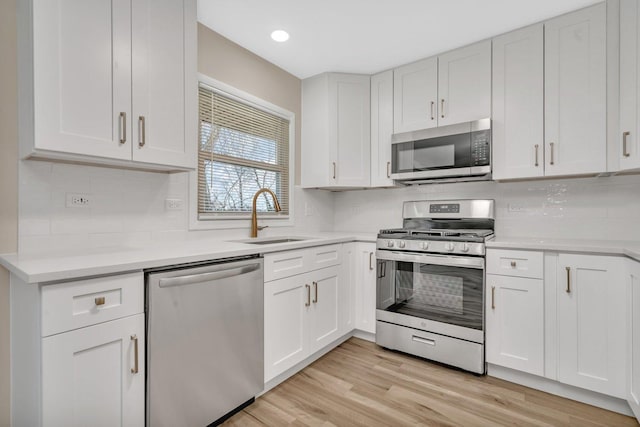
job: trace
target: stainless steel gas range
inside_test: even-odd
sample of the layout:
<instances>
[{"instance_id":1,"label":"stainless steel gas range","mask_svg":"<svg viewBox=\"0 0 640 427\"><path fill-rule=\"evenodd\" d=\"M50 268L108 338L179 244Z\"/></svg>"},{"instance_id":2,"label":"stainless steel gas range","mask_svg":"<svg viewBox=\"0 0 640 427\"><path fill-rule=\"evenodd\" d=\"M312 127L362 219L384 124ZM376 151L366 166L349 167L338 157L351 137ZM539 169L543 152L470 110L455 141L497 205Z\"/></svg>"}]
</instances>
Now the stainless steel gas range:
<instances>
[{"instance_id":1,"label":"stainless steel gas range","mask_svg":"<svg viewBox=\"0 0 640 427\"><path fill-rule=\"evenodd\" d=\"M377 280L376 341L378 345L412 354L481 374L485 373L484 346L485 242L494 236L494 200L448 200L443 201L417 201L405 202L403 208L403 228L379 231L377 242Z\"/></svg>"}]
</instances>

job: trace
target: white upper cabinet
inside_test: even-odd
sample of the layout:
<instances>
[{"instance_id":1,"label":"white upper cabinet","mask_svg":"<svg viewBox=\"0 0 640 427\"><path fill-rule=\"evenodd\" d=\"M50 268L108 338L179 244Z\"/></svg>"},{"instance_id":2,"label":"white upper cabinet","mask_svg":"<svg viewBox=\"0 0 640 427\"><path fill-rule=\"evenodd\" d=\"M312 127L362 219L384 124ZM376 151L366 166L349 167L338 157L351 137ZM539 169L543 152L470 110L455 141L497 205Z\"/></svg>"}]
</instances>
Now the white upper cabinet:
<instances>
[{"instance_id":1,"label":"white upper cabinet","mask_svg":"<svg viewBox=\"0 0 640 427\"><path fill-rule=\"evenodd\" d=\"M621 170L640 169L640 109L637 104L640 100L640 68L638 62L640 58L640 7L637 0L621 0L620 5L620 127L621 133L620 137L619 160Z\"/></svg>"},{"instance_id":2,"label":"white upper cabinet","mask_svg":"<svg viewBox=\"0 0 640 427\"><path fill-rule=\"evenodd\" d=\"M429 58L394 69L394 133L406 132L486 118L491 116L491 41L487 40L446 53L437 57Z\"/></svg>"},{"instance_id":3,"label":"white upper cabinet","mask_svg":"<svg viewBox=\"0 0 640 427\"><path fill-rule=\"evenodd\" d=\"M393 72L394 83L393 100L393 133L399 133L430 128L437 126L438 74L438 60L436 56L397 68Z\"/></svg>"},{"instance_id":4,"label":"white upper cabinet","mask_svg":"<svg viewBox=\"0 0 640 427\"><path fill-rule=\"evenodd\" d=\"M542 23L493 38L493 108L492 121L493 143L493 178L497 180L544 176L544 28Z\"/></svg>"},{"instance_id":5,"label":"white upper cabinet","mask_svg":"<svg viewBox=\"0 0 640 427\"><path fill-rule=\"evenodd\" d=\"M192 20L196 13L194 2L181 0L133 0L132 5L132 35L133 57L132 66L133 82L133 108L131 122L133 134L133 160L143 162L191 168L195 167L194 155L197 142L196 129L197 105L196 62L188 58L195 58L197 48L195 30Z\"/></svg>"},{"instance_id":6,"label":"white upper cabinet","mask_svg":"<svg viewBox=\"0 0 640 427\"><path fill-rule=\"evenodd\" d=\"M438 126L446 125L481 119L489 118L491 114L491 40L487 40L440 55L438 59Z\"/></svg>"},{"instance_id":7,"label":"white upper cabinet","mask_svg":"<svg viewBox=\"0 0 640 427\"><path fill-rule=\"evenodd\" d=\"M126 166L138 166L149 163L160 169L181 169L194 168L197 136L196 11L196 0L166 0L153 3L149 0L95 0L79 2L33 0L33 14L29 17L26 6L22 20L23 32L21 37L20 94L25 103L21 109L22 156L95 162Z\"/></svg>"},{"instance_id":8,"label":"white upper cabinet","mask_svg":"<svg viewBox=\"0 0 640 427\"><path fill-rule=\"evenodd\" d=\"M326 73L303 80L302 86L302 187L307 188L326 187L331 188L368 187L370 182L370 76L334 73Z\"/></svg>"},{"instance_id":9,"label":"white upper cabinet","mask_svg":"<svg viewBox=\"0 0 640 427\"><path fill-rule=\"evenodd\" d=\"M371 187L382 187L393 186L393 181L390 177L391 169L391 137L393 133L393 71L390 70L371 77Z\"/></svg>"},{"instance_id":10,"label":"white upper cabinet","mask_svg":"<svg viewBox=\"0 0 640 427\"><path fill-rule=\"evenodd\" d=\"M606 3L601 3L594 6L555 18L545 23L545 176L553 176L604 172L607 168L607 139L606 128L607 123L606 10Z\"/></svg>"}]
</instances>

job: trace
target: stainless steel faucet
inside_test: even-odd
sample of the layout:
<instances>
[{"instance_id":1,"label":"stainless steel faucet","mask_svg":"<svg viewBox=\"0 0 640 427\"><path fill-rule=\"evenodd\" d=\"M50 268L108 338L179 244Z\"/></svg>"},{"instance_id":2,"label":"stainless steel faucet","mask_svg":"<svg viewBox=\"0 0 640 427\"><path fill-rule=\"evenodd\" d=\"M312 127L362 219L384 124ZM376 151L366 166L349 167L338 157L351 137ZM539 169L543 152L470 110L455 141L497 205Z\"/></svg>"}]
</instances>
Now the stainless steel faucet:
<instances>
[{"instance_id":1,"label":"stainless steel faucet","mask_svg":"<svg viewBox=\"0 0 640 427\"><path fill-rule=\"evenodd\" d=\"M257 200L258 196L262 193L268 193L272 196L274 203L274 208L276 212L280 212L281 208L279 202L275 193L271 190L267 188L261 188L254 194L252 208L251 231L251 237L253 238L257 237L258 230L265 228L267 226L258 227L257 222Z\"/></svg>"}]
</instances>

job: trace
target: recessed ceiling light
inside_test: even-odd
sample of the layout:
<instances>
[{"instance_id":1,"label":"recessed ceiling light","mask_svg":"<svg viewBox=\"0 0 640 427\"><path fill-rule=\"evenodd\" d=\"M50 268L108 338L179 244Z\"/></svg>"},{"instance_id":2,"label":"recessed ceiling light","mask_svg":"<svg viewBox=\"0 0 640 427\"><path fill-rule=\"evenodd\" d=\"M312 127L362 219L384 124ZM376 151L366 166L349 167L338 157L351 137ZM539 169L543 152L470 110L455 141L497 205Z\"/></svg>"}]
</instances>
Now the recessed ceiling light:
<instances>
[{"instance_id":1,"label":"recessed ceiling light","mask_svg":"<svg viewBox=\"0 0 640 427\"><path fill-rule=\"evenodd\" d=\"M276 30L271 33L271 38L276 41L279 42L284 42L288 40L289 39L289 35L286 31L282 30Z\"/></svg>"}]
</instances>

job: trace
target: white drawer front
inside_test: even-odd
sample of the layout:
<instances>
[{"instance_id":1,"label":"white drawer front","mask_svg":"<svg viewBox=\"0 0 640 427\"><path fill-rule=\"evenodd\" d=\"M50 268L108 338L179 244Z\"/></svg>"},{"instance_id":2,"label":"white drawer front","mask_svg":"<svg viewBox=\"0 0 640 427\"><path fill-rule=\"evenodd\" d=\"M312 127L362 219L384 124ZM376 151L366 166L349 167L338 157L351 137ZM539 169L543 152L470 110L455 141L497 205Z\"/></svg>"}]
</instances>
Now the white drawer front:
<instances>
[{"instance_id":1,"label":"white drawer front","mask_svg":"<svg viewBox=\"0 0 640 427\"><path fill-rule=\"evenodd\" d=\"M342 254L342 247L341 243L336 245L329 245L310 248L310 256L309 261L310 263L309 270L313 270L341 264Z\"/></svg>"},{"instance_id":2,"label":"white drawer front","mask_svg":"<svg viewBox=\"0 0 640 427\"><path fill-rule=\"evenodd\" d=\"M518 277L543 279L543 252L533 251L514 250L492 249L487 249L486 259L487 265L487 274L505 275Z\"/></svg>"},{"instance_id":3,"label":"white drawer front","mask_svg":"<svg viewBox=\"0 0 640 427\"><path fill-rule=\"evenodd\" d=\"M127 316L144 312L144 277L142 272L97 278L42 286L42 336L47 336Z\"/></svg>"},{"instance_id":4,"label":"white drawer front","mask_svg":"<svg viewBox=\"0 0 640 427\"><path fill-rule=\"evenodd\" d=\"M308 252L305 248L301 250L298 250L282 252L270 254L265 254L264 259L264 281L267 282L278 279L304 273L308 270L307 266Z\"/></svg>"}]
</instances>

